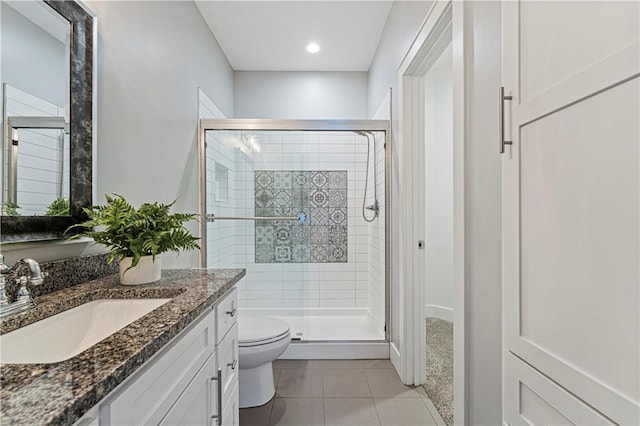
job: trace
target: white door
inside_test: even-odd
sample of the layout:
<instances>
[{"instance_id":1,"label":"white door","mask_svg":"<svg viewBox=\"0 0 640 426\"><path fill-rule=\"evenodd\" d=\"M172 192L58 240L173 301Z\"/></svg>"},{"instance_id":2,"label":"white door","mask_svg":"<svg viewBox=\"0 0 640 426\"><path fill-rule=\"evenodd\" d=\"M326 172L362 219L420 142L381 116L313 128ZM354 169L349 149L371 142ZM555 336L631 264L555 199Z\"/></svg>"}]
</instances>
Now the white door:
<instances>
[{"instance_id":1,"label":"white door","mask_svg":"<svg viewBox=\"0 0 640 426\"><path fill-rule=\"evenodd\" d=\"M524 362L515 370L516 362L504 362L504 413L506 422L535 424L552 413L565 416L572 408L546 386L527 385L535 370L615 423L640 425L640 313L639 236L640 47L639 42L640 2L582 1L572 2L508 1L503 3L503 83L512 100L505 100L505 139L512 139L503 156L503 324L506 361L512 354ZM540 389L535 404L525 404L534 388Z\"/></svg>"}]
</instances>

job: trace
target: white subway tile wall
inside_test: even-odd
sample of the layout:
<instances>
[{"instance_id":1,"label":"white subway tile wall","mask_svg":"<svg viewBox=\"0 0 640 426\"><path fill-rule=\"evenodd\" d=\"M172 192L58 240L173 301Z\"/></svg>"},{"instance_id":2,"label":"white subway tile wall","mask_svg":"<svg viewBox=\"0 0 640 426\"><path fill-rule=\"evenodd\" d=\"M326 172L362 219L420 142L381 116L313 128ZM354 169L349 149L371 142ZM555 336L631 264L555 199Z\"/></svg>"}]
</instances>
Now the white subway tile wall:
<instances>
[{"instance_id":1,"label":"white subway tile wall","mask_svg":"<svg viewBox=\"0 0 640 426\"><path fill-rule=\"evenodd\" d=\"M20 129L19 134L18 157L17 203L21 208L17 211L22 215L41 215L45 214L49 205L58 198L69 198L69 136L61 130L55 129ZM65 117L64 107L60 107L6 84L5 88L6 108L5 113L7 117L40 116L53 117ZM2 149L2 161L4 173L3 180L4 199L7 199L7 177L9 157L8 149ZM9 147L11 143L5 143L2 147ZM6 134L8 140L12 135Z\"/></svg>"},{"instance_id":2,"label":"white subway tile wall","mask_svg":"<svg viewBox=\"0 0 640 426\"><path fill-rule=\"evenodd\" d=\"M233 215L236 195L234 173L235 175L235 152L227 140L230 132L207 132L206 137L206 185L207 213L214 213L220 215ZM220 221L207 224L207 255L206 267L211 268L229 268L235 265L235 256L234 223L230 221ZM202 90L198 88L199 112L199 118L203 119L210 118L227 118ZM224 179L216 179L216 163L218 167L218 176L223 168L227 169L226 182L218 182ZM227 198L216 196L220 191L219 184L226 185Z\"/></svg>"},{"instance_id":3,"label":"white subway tile wall","mask_svg":"<svg viewBox=\"0 0 640 426\"><path fill-rule=\"evenodd\" d=\"M386 217L389 207L386 203L385 190L385 172L386 168L385 139L379 134L377 146L378 197L380 210L378 220L369 224L368 258L370 267L368 272L368 307L372 318L378 327L384 328L385 324L386 299L385 270L392 267L386 264L386 237L385 228ZM387 95L372 118L379 120L390 120L390 94ZM370 175L370 184L374 178Z\"/></svg>"},{"instance_id":4,"label":"white subway tile wall","mask_svg":"<svg viewBox=\"0 0 640 426\"><path fill-rule=\"evenodd\" d=\"M348 263L255 264L254 223L237 222L236 245L237 265L247 267L247 277L241 285L239 296L241 306L257 308L309 308L368 307L369 243L369 225L362 219L361 210L366 170L366 139L351 132L307 132L289 131L285 132L252 132L260 145L260 153L238 154L246 158L244 171L237 173L236 187L243 186L244 190L236 193L236 214L251 216L255 214L254 201L254 170L346 170L348 182Z\"/></svg>"},{"instance_id":5,"label":"white subway tile wall","mask_svg":"<svg viewBox=\"0 0 640 426\"><path fill-rule=\"evenodd\" d=\"M369 266L368 275L368 307L374 320L379 327L384 327L385 311L385 224L386 215L385 194L385 156L384 141L381 137L377 144L377 189L379 205L379 215L378 219L370 223L368 229L368 262ZM369 178L370 187L373 187L373 175L371 174Z\"/></svg>"}]
</instances>

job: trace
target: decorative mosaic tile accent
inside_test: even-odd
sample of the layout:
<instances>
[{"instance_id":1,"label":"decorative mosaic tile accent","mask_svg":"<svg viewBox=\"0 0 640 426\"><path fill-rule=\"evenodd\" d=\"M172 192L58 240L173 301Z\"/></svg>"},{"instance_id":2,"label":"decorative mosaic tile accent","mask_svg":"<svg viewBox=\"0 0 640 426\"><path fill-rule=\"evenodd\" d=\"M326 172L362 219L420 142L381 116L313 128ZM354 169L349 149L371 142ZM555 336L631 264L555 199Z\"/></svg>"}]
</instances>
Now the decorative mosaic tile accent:
<instances>
[{"instance_id":1,"label":"decorative mosaic tile accent","mask_svg":"<svg viewBox=\"0 0 640 426\"><path fill-rule=\"evenodd\" d=\"M264 171L256 170L254 174L255 188L255 212L257 216L267 217L288 216L294 217L301 213L305 213L309 219L307 223L299 224L293 221L261 220L255 222L255 263L346 263L348 248L347 215L348 211L347 192L347 171Z\"/></svg>"}]
</instances>

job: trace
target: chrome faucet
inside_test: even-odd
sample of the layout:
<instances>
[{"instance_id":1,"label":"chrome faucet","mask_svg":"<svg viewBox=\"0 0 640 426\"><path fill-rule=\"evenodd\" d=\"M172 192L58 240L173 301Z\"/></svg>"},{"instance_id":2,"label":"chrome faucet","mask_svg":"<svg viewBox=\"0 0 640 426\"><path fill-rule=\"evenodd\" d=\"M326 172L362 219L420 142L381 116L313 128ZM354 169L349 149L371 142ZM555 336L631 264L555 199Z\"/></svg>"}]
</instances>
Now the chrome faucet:
<instances>
[{"instance_id":1,"label":"chrome faucet","mask_svg":"<svg viewBox=\"0 0 640 426\"><path fill-rule=\"evenodd\" d=\"M36 261L30 258L25 258L20 260L10 268L4 263L4 256L0 255L0 318L4 317L25 311L36 305L31 293L34 286L42 285L44 279L44 275ZM30 276L21 275L25 268L28 268Z\"/></svg>"}]
</instances>

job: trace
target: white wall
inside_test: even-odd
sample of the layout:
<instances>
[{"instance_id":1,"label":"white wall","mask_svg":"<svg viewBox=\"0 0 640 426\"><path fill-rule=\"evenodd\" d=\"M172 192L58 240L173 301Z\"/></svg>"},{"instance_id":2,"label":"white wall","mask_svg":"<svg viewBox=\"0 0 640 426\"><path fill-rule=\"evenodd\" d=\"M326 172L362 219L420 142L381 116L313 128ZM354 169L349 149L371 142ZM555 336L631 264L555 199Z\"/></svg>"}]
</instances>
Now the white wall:
<instances>
[{"instance_id":1,"label":"white wall","mask_svg":"<svg viewBox=\"0 0 640 426\"><path fill-rule=\"evenodd\" d=\"M467 279L466 287L467 303L466 332L467 338L467 388L468 402L466 424L481 425L495 425L501 423L502 392L501 381L502 334L501 329L501 160L497 145L498 135L498 115L497 92L501 82L501 4L496 1L481 2L466 2L462 5L469 14L469 37L473 37L473 43L468 45L469 75L466 94L469 132L465 142L465 175L467 249L466 253Z\"/></svg>"},{"instance_id":2,"label":"white wall","mask_svg":"<svg viewBox=\"0 0 640 426\"><path fill-rule=\"evenodd\" d=\"M68 69L66 63L65 45L2 1L1 6L1 22L2 82L9 84L32 95L63 107L67 104L67 92Z\"/></svg>"},{"instance_id":3,"label":"white wall","mask_svg":"<svg viewBox=\"0 0 640 426\"><path fill-rule=\"evenodd\" d=\"M453 112L452 49L450 45L441 55L425 77L426 103L425 113L426 117L425 171L426 181L426 263L425 292L426 316L452 321L454 297L453 282Z\"/></svg>"},{"instance_id":4,"label":"white wall","mask_svg":"<svg viewBox=\"0 0 640 426\"><path fill-rule=\"evenodd\" d=\"M398 82L398 68L417 34L433 2L424 0L406 1L394 1L376 52L369 71L368 92L368 111L370 117L375 113L391 86L397 94ZM398 106L394 104L394 111L397 111Z\"/></svg>"},{"instance_id":5,"label":"white wall","mask_svg":"<svg viewBox=\"0 0 640 426\"><path fill-rule=\"evenodd\" d=\"M368 109L370 118L388 103L385 98L392 88L392 110L376 117L388 119L392 118L392 135L396 135L398 131L398 69L402 61L419 30L433 1L394 1L369 72L368 89ZM392 159L391 181L386 184L390 185L391 195L387 211L391 216L390 244L391 248L391 264L387 266L390 270L391 278L391 338L394 346L401 347L400 336L401 313L398 304L400 298L400 290L398 258L399 248L399 225L397 219L398 213L393 207L399 205L398 199L399 189L398 177L399 171L399 159L393 146L395 138L391 141Z\"/></svg>"},{"instance_id":6,"label":"white wall","mask_svg":"<svg viewBox=\"0 0 640 426\"><path fill-rule=\"evenodd\" d=\"M235 71L235 118L329 119L333 118L348 119L367 119L367 72L277 72Z\"/></svg>"},{"instance_id":7,"label":"white wall","mask_svg":"<svg viewBox=\"0 0 640 426\"><path fill-rule=\"evenodd\" d=\"M98 16L99 35L98 46L98 113L97 160L98 166L97 198L99 203L104 203L104 194L113 192L123 195L136 206L147 201L169 202L178 199L173 211L198 212L198 160L197 137L198 107L197 88L201 87L227 117L233 114L233 70L193 2L130 2L86 1L87 6ZM53 243L25 243L2 246L9 263L27 255L43 261L69 257L102 251L90 243L57 242ZM171 253L164 257L163 266L168 268L199 266L199 255L195 251L182 254L178 259ZM198 223L192 222L189 227L194 234L198 234Z\"/></svg>"},{"instance_id":8,"label":"white wall","mask_svg":"<svg viewBox=\"0 0 640 426\"><path fill-rule=\"evenodd\" d=\"M91 2L87 4L98 15L100 36L98 86L98 199L102 202L104 193L120 193L135 205L150 201L170 202L177 199L174 211L198 212L198 160L197 137L198 106L197 91L199 86L215 102L225 115L231 116L233 109L233 72L223 53L193 2ZM174 254L165 255L163 263L166 268L198 266L198 252L183 253L177 261ZM191 231L198 234L198 226L194 221L190 226Z\"/></svg>"}]
</instances>

